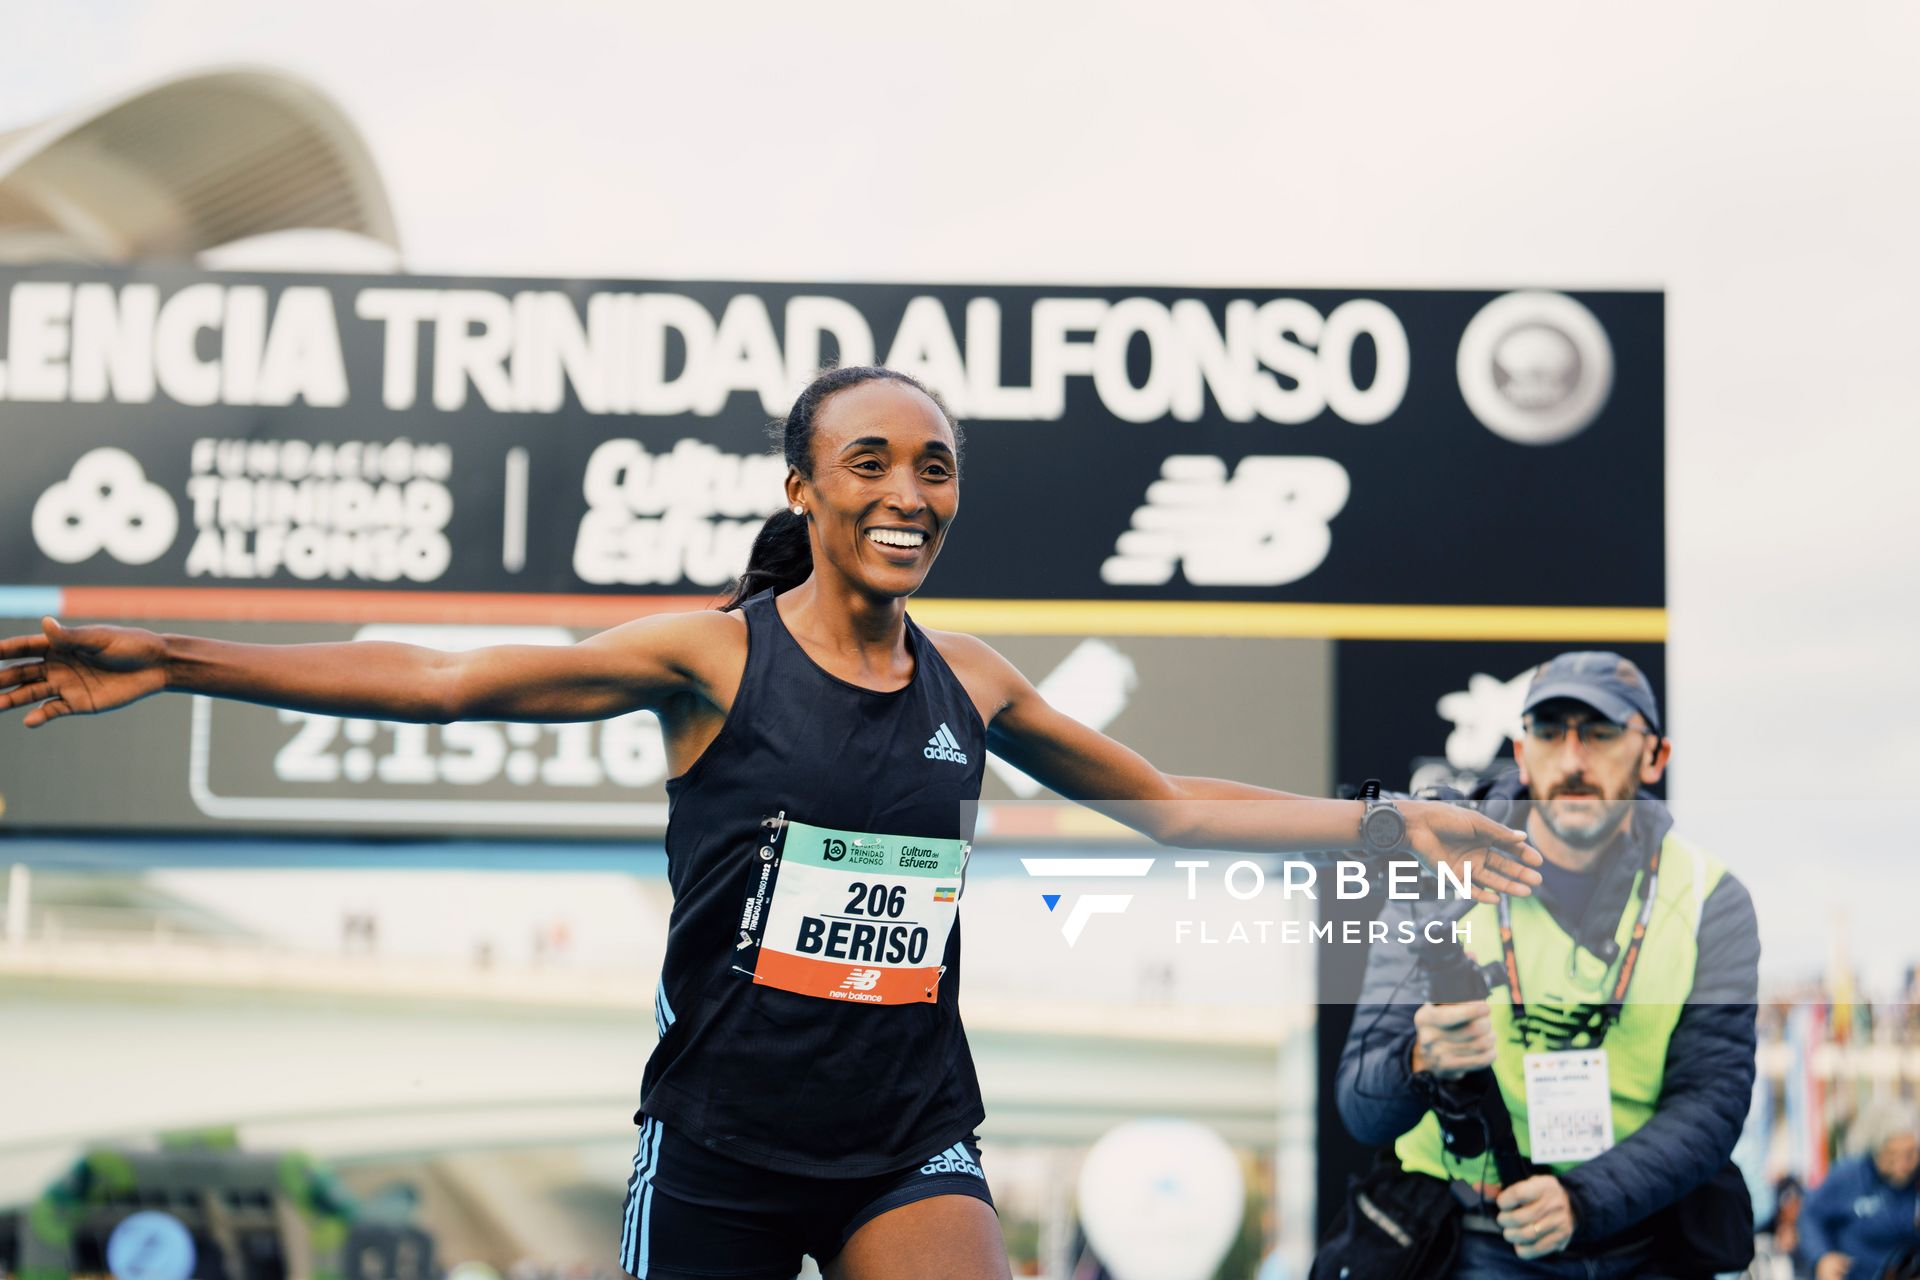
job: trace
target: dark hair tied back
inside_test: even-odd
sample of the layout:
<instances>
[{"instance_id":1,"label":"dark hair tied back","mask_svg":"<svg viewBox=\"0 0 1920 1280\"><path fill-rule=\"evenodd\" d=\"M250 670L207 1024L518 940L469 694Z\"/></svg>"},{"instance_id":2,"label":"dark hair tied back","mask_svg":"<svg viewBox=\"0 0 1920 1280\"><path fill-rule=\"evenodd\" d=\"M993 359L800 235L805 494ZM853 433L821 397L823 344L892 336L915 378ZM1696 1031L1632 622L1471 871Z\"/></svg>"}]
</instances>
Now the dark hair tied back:
<instances>
[{"instance_id":1,"label":"dark hair tied back","mask_svg":"<svg viewBox=\"0 0 1920 1280\"><path fill-rule=\"evenodd\" d=\"M769 517L756 536L750 552L748 568L735 582L723 610L736 608L749 597L772 586L778 594L804 581L811 575L812 563L810 541L805 518L784 507Z\"/></svg>"},{"instance_id":2,"label":"dark hair tied back","mask_svg":"<svg viewBox=\"0 0 1920 1280\"><path fill-rule=\"evenodd\" d=\"M870 381L890 380L914 387L934 401L954 432L957 455L964 445L960 425L938 395L907 374L877 366L851 366L825 369L800 393L787 417L769 426L789 467L804 478L813 477L812 444L816 414L823 403L836 392ZM812 572L811 544L806 518L784 507L771 515L756 536L745 572L737 579L722 610L737 608L748 598L771 587L777 595L803 583Z\"/></svg>"}]
</instances>

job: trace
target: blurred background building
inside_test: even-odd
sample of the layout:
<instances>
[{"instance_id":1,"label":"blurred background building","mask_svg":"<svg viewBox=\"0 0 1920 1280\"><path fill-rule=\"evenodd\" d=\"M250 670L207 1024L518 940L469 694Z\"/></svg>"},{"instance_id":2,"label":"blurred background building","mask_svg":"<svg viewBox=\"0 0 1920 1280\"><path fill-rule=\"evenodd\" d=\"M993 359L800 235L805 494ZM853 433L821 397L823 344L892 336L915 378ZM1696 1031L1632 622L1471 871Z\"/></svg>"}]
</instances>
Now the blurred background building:
<instances>
[{"instance_id":1,"label":"blurred background building","mask_svg":"<svg viewBox=\"0 0 1920 1280\"><path fill-rule=\"evenodd\" d=\"M99 264L151 261L194 262L213 250L240 251L249 241L283 232L335 233L364 239L398 257L398 235L383 183L359 132L329 97L297 76L273 70L228 70L189 74L0 133L0 261L24 264L59 262Z\"/></svg>"}]
</instances>

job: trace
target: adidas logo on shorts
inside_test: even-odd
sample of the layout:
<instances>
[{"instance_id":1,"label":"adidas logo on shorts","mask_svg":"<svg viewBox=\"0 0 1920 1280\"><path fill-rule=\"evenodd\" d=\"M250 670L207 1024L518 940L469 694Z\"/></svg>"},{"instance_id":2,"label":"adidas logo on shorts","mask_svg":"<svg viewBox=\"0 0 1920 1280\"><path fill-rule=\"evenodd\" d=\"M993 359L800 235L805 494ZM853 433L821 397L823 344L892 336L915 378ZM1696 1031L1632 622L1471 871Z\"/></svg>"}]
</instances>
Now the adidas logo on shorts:
<instances>
[{"instance_id":1,"label":"adidas logo on shorts","mask_svg":"<svg viewBox=\"0 0 1920 1280\"><path fill-rule=\"evenodd\" d=\"M928 741L928 746L923 749L923 755L929 759L945 760L963 765L968 764L968 758L944 721L935 733Z\"/></svg>"},{"instance_id":2,"label":"adidas logo on shorts","mask_svg":"<svg viewBox=\"0 0 1920 1280\"><path fill-rule=\"evenodd\" d=\"M962 1174L985 1179L980 1166L970 1157L963 1143L956 1143L935 1156L919 1168L922 1174Z\"/></svg>"}]
</instances>

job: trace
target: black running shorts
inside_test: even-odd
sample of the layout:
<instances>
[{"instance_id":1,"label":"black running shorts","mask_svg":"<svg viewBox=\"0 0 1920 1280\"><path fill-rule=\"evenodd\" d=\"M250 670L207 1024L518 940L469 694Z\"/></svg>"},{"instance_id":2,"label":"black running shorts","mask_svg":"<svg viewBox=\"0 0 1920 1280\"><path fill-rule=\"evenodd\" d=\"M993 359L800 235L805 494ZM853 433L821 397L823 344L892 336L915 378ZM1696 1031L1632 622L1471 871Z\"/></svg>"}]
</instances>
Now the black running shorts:
<instances>
[{"instance_id":1,"label":"black running shorts","mask_svg":"<svg viewBox=\"0 0 1920 1280\"><path fill-rule=\"evenodd\" d=\"M800 1271L802 1254L809 1254L824 1268L863 1224L891 1209L938 1195L964 1193L992 1204L975 1134L918 1163L890 1173L847 1179L820 1178L768 1170L713 1152L650 1117L644 1117L625 1204L620 1249L621 1267L639 1280L791 1280Z\"/></svg>"}]
</instances>

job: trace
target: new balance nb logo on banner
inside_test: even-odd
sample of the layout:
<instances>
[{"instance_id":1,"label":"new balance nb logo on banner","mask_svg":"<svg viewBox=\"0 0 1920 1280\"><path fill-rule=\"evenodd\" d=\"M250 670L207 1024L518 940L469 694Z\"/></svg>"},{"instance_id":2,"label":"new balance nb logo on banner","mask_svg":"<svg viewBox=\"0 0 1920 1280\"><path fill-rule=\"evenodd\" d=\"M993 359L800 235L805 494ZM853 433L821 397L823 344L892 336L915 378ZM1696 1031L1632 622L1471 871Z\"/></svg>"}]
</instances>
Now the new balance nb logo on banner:
<instances>
[{"instance_id":1,"label":"new balance nb logo on banner","mask_svg":"<svg viewBox=\"0 0 1920 1280\"><path fill-rule=\"evenodd\" d=\"M972 1160L963 1143L955 1143L923 1164L920 1169L921 1174L957 1173L983 1178L983 1173L979 1165Z\"/></svg>"},{"instance_id":2,"label":"new balance nb logo on banner","mask_svg":"<svg viewBox=\"0 0 1920 1280\"><path fill-rule=\"evenodd\" d=\"M840 985L842 990L863 991L872 991L877 985L882 975L879 969L858 968L850 970Z\"/></svg>"},{"instance_id":3,"label":"new balance nb logo on banner","mask_svg":"<svg viewBox=\"0 0 1920 1280\"><path fill-rule=\"evenodd\" d=\"M945 760L963 765L968 764L968 758L944 721L929 741L922 754L929 759Z\"/></svg>"},{"instance_id":4,"label":"new balance nb logo on banner","mask_svg":"<svg viewBox=\"0 0 1920 1280\"><path fill-rule=\"evenodd\" d=\"M1224 458L1207 455L1175 455L1164 459L1161 478L1148 485L1145 504L1135 511L1130 528L1119 535L1114 552L1101 566L1102 581L1116 585L1163 585L1180 568L1189 584L1207 586L1273 586L1294 582L1315 571L1325 559L1331 546L1330 522L1344 507L1351 491L1348 473L1338 462L1324 457L1252 456L1241 459L1230 479Z\"/></svg>"}]
</instances>

